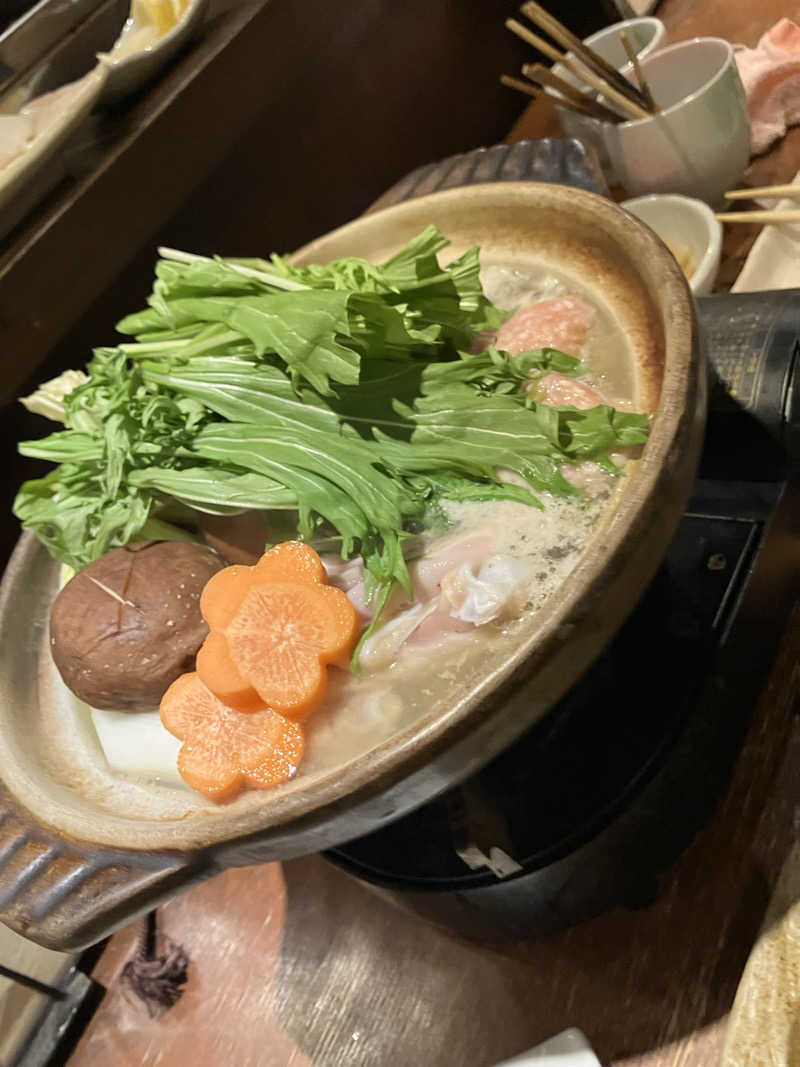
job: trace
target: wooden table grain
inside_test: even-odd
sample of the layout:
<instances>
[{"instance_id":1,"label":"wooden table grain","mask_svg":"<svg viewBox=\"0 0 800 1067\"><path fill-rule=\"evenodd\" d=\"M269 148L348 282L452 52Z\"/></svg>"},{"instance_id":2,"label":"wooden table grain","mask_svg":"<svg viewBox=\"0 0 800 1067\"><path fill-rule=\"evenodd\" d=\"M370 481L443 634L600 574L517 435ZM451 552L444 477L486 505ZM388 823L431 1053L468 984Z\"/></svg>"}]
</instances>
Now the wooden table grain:
<instances>
[{"instance_id":1,"label":"wooden table grain","mask_svg":"<svg viewBox=\"0 0 800 1067\"><path fill-rule=\"evenodd\" d=\"M800 743L796 714L800 665L800 605L798 601L725 797L714 816L664 878L657 902L637 912L620 909L541 942L499 946L467 942L423 923L317 857L230 871L167 904L160 913L164 932L187 949L192 961L185 996L160 1022L153 1021L117 980L134 947L139 929L130 928L113 937L94 974L109 992L70 1061L70 1067L182 1064L248 1067L411 1067L415 1065L487 1067L530 1047L563 1028L577 1025L586 1032L604 1063L616 1067L713 1067L721 1053L726 1014L792 839Z\"/></svg>"},{"instance_id":2,"label":"wooden table grain","mask_svg":"<svg viewBox=\"0 0 800 1067\"><path fill-rule=\"evenodd\" d=\"M185 1065L196 1067L384 1067L487 1067L530 1047L568 1026L581 1026L608 1067L712 1067L720 1060L728 1010L793 837L800 755L797 704L800 675L800 601L794 608L727 790L716 811L678 861L664 874L656 902L640 911L617 910L542 942L499 946L466 942L428 925L316 857L230 871L167 904L160 914L165 933L186 948L192 960L184 998L159 1022L153 1021L117 980L136 944L136 927L113 936L93 973L109 992L70 1060L70 1067ZM674 40L710 32L750 44L786 10L778 0L742 3L725 0L665 0L659 11ZM753 180L785 180L800 168L800 133L793 131L776 150L753 164ZM556 132L551 116L535 104L515 127L510 140ZM733 279L753 237L740 228L728 234L725 269ZM800 566L796 542L786 565Z\"/></svg>"}]
</instances>

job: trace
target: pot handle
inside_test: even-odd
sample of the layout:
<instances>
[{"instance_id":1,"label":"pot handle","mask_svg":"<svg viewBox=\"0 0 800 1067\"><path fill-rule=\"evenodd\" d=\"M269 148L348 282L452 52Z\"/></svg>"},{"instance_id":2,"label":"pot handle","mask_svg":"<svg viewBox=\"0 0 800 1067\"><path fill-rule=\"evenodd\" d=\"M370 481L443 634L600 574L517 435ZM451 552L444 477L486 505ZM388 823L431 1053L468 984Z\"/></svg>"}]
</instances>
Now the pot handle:
<instances>
[{"instance_id":1,"label":"pot handle","mask_svg":"<svg viewBox=\"0 0 800 1067\"><path fill-rule=\"evenodd\" d=\"M16 802L4 787L0 785L0 920L19 934L49 949L72 952L88 947L185 888L216 873L215 869L203 862L199 853L157 852L106 849L84 842L57 837L37 822L27 810Z\"/></svg>"}]
</instances>

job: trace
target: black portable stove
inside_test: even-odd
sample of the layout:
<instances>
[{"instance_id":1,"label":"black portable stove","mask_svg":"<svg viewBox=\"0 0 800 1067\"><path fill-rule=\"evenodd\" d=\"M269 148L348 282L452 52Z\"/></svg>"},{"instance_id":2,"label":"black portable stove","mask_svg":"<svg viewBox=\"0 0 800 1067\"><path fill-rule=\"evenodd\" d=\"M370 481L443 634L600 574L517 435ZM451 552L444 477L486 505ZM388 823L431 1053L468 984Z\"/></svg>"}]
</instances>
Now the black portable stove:
<instances>
[{"instance_id":1,"label":"black portable stove","mask_svg":"<svg viewBox=\"0 0 800 1067\"><path fill-rule=\"evenodd\" d=\"M398 896L398 902L472 937L543 934L574 923L615 905L646 903L655 894L656 876L686 845L726 782L800 580L787 561L790 544L800 536L800 358L800 290L709 297L699 300L699 315L708 351L711 380L709 418L703 456L693 496L661 568L637 608L609 648L557 707L517 742L470 779L395 823L326 854L331 861L355 876Z\"/></svg>"}]
</instances>

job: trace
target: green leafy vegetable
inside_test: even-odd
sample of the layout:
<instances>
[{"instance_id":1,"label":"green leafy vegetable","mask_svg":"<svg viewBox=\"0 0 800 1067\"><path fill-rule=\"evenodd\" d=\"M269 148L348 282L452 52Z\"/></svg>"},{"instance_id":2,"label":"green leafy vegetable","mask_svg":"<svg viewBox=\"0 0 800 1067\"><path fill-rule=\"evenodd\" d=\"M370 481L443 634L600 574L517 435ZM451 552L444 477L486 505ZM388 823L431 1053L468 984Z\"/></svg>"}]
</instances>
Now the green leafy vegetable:
<instances>
[{"instance_id":1,"label":"green leafy vegetable","mask_svg":"<svg viewBox=\"0 0 800 1067\"><path fill-rule=\"evenodd\" d=\"M589 410L549 407L532 397L529 382L549 372L579 374L579 361L550 348L511 356L495 349L469 354L475 335L505 319L482 294L477 248L442 268L437 257L448 242L432 225L381 266L351 257L323 266L295 267L284 259L212 259L164 249L147 309L126 317L118 329L135 340L96 350L85 375L74 371L42 387L25 404L65 424L58 433L19 445L22 454L59 464L47 476L23 484L14 511L26 527L34 529L53 555L76 569L138 536L192 538L194 513L229 514L253 508L284 512L291 535L337 547L344 558L360 552L378 616L396 582L411 590L403 549L414 530L445 517L441 501L506 499L541 507L537 493L576 494L560 467L589 458L613 470L612 450L646 440L648 419L602 405ZM499 470L514 471L530 488L500 479Z\"/></svg>"}]
</instances>

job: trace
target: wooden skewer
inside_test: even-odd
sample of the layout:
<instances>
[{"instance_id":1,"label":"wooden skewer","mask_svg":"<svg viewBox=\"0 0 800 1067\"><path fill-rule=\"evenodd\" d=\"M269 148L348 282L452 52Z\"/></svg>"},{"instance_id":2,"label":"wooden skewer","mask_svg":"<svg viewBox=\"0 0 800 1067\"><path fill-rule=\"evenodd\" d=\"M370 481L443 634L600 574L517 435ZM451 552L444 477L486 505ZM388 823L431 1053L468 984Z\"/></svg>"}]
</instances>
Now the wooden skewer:
<instances>
[{"instance_id":1,"label":"wooden skewer","mask_svg":"<svg viewBox=\"0 0 800 1067\"><path fill-rule=\"evenodd\" d=\"M543 92L540 85L531 83L508 75L502 74L500 78L501 83L506 86L522 92L535 99L544 97L552 101L552 96ZM597 114L582 102L574 102L566 99L559 102L559 106L586 117L597 118ZM615 121L618 121L618 116L614 115Z\"/></svg>"},{"instance_id":2,"label":"wooden skewer","mask_svg":"<svg viewBox=\"0 0 800 1067\"><path fill-rule=\"evenodd\" d=\"M596 110L592 107L590 102L580 102L565 98L556 100L552 95L542 90L542 96L558 107L597 121L610 121L600 111ZM608 113L613 116L613 122L616 123L620 121L620 117L612 112Z\"/></svg>"},{"instance_id":3,"label":"wooden skewer","mask_svg":"<svg viewBox=\"0 0 800 1067\"><path fill-rule=\"evenodd\" d=\"M532 0L528 0L521 8L522 12L538 26L546 31L555 41L574 54L596 74L614 86L623 95L640 106L646 104L646 100L639 90L612 65L586 44L539 4Z\"/></svg>"},{"instance_id":4,"label":"wooden skewer","mask_svg":"<svg viewBox=\"0 0 800 1067\"><path fill-rule=\"evenodd\" d=\"M514 77L504 74L500 75L500 82L504 85L524 93L534 98L539 98L542 94L538 87Z\"/></svg>"},{"instance_id":5,"label":"wooden skewer","mask_svg":"<svg viewBox=\"0 0 800 1067\"><path fill-rule=\"evenodd\" d=\"M782 184L782 185L732 190L725 193L725 198L730 200L749 199L764 197L777 198L781 197L795 199L800 197L800 184Z\"/></svg>"},{"instance_id":6,"label":"wooden skewer","mask_svg":"<svg viewBox=\"0 0 800 1067\"><path fill-rule=\"evenodd\" d=\"M636 51L625 30L620 30L619 37L622 45L631 64L639 86L642 95L645 99L649 110L655 114L660 110L656 104L653 97L649 86L644 76Z\"/></svg>"},{"instance_id":7,"label":"wooden skewer","mask_svg":"<svg viewBox=\"0 0 800 1067\"><path fill-rule=\"evenodd\" d=\"M554 73L543 64L526 64L522 69L524 75L534 81L557 90L563 97L578 106L583 106L591 110L592 116L600 120L617 123L620 116L588 94L583 93L574 86Z\"/></svg>"},{"instance_id":8,"label":"wooden skewer","mask_svg":"<svg viewBox=\"0 0 800 1067\"><path fill-rule=\"evenodd\" d=\"M548 85L556 89L564 96L577 103L583 102L587 99L593 99L582 92L573 85L556 75L542 63L526 64L521 68L525 76L544 85Z\"/></svg>"},{"instance_id":9,"label":"wooden skewer","mask_svg":"<svg viewBox=\"0 0 800 1067\"><path fill-rule=\"evenodd\" d=\"M800 209L786 209L784 210L758 210L738 212L719 213L715 215L718 221L736 223L740 222L751 223L800 223Z\"/></svg>"},{"instance_id":10,"label":"wooden skewer","mask_svg":"<svg viewBox=\"0 0 800 1067\"><path fill-rule=\"evenodd\" d=\"M639 105L634 103L589 70L583 69L574 63L543 39L515 20L509 18L505 24L508 29L540 51L555 62L560 63L580 79L584 81L634 119L651 118L651 114Z\"/></svg>"}]
</instances>

